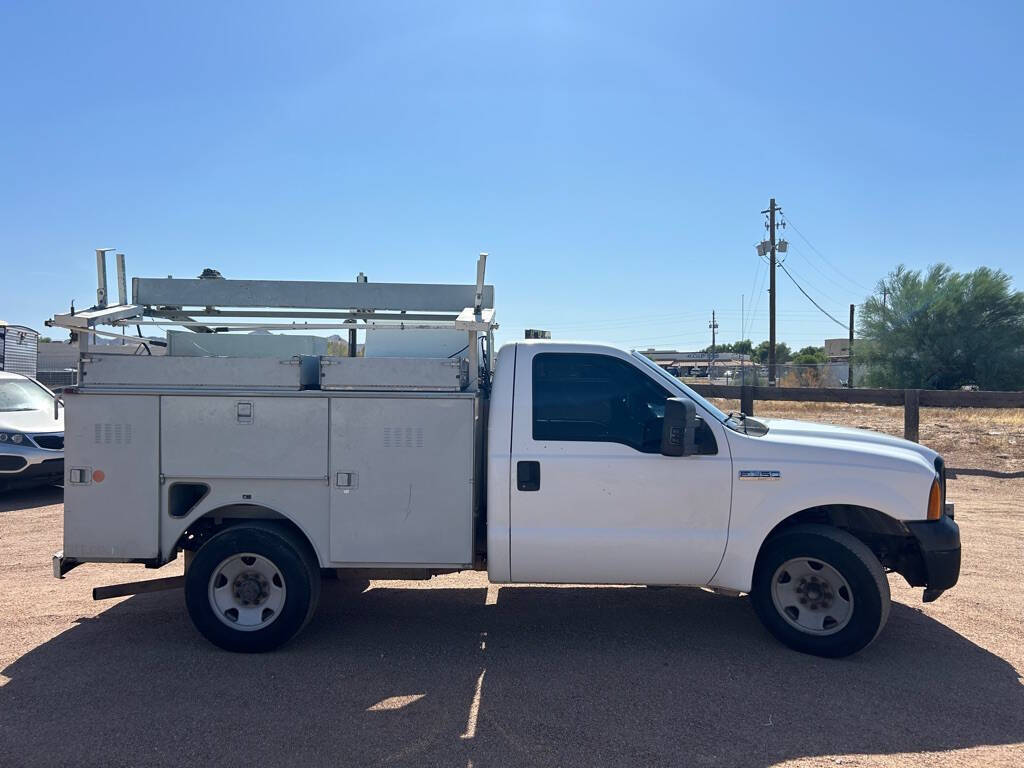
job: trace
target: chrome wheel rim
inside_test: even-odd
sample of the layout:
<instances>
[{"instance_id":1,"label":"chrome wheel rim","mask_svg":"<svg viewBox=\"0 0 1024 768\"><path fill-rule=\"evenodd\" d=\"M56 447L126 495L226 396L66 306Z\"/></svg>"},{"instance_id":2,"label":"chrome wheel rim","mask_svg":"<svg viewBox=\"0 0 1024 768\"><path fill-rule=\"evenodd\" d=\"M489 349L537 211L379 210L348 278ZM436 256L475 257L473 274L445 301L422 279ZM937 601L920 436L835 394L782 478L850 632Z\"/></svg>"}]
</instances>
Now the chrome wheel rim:
<instances>
[{"instance_id":1,"label":"chrome wheel rim","mask_svg":"<svg viewBox=\"0 0 1024 768\"><path fill-rule=\"evenodd\" d=\"M804 633L822 636L840 632L849 622L853 613L853 593L847 581L837 569L822 560L815 558L793 558L779 566L772 579L772 600L777 611L787 623Z\"/></svg>"},{"instance_id":2,"label":"chrome wheel rim","mask_svg":"<svg viewBox=\"0 0 1024 768\"><path fill-rule=\"evenodd\" d=\"M239 553L226 558L214 569L209 582L208 595L210 606L220 621L233 629L241 631L254 631L262 629L273 623L280 614L286 600L286 589L283 576L274 563L265 557L252 553Z\"/></svg>"}]
</instances>

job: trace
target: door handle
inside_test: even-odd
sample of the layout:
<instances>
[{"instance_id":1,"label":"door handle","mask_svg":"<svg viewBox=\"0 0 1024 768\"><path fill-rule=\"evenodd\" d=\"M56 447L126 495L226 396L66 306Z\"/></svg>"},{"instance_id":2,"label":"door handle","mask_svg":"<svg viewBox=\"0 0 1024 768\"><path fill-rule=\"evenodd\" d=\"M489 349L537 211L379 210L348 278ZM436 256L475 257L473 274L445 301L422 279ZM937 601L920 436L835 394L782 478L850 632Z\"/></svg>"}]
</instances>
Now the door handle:
<instances>
[{"instance_id":1,"label":"door handle","mask_svg":"<svg viewBox=\"0 0 1024 768\"><path fill-rule=\"evenodd\" d=\"M538 491L540 487L540 466L539 461L519 461L517 464L517 489L520 491Z\"/></svg>"},{"instance_id":2,"label":"door handle","mask_svg":"<svg viewBox=\"0 0 1024 768\"><path fill-rule=\"evenodd\" d=\"M358 473L351 471L342 471L336 473L336 486L340 488L349 489L354 489L358 487Z\"/></svg>"}]
</instances>

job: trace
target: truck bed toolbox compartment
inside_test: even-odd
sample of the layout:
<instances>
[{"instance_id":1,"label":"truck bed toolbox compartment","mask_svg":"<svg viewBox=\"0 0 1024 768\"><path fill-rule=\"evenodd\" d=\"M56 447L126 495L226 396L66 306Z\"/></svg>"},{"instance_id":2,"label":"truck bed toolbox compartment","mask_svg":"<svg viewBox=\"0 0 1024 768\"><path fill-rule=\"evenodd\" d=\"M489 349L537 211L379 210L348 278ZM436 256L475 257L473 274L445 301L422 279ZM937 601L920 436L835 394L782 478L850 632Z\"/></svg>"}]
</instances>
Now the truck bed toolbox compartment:
<instances>
[{"instance_id":1,"label":"truck bed toolbox compartment","mask_svg":"<svg viewBox=\"0 0 1024 768\"><path fill-rule=\"evenodd\" d=\"M466 387L468 379L468 368L464 358L414 358L320 357L320 389L340 391L439 391L458 392Z\"/></svg>"},{"instance_id":2,"label":"truck bed toolbox compartment","mask_svg":"<svg viewBox=\"0 0 1024 768\"><path fill-rule=\"evenodd\" d=\"M424 394L417 396L339 396L331 398L330 460L331 464L330 547L332 561L368 565L469 565L473 562L474 450L475 398L464 395Z\"/></svg>"},{"instance_id":3,"label":"truck bed toolbox compartment","mask_svg":"<svg viewBox=\"0 0 1024 768\"><path fill-rule=\"evenodd\" d=\"M273 358L159 356L91 353L82 358L82 388L113 386L160 389L165 390L177 387L202 388L243 388L249 390L297 390L314 387L318 377L318 358L311 356L299 356L283 359Z\"/></svg>"},{"instance_id":4,"label":"truck bed toolbox compartment","mask_svg":"<svg viewBox=\"0 0 1024 768\"><path fill-rule=\"evenodd\" d=\"M69 404L65 416L65 464L64 553L66 557L88 560L125 560L154 558L158 555L159 497L159 397L152 395L117 395L76 394L67 396Z\"/></svg>"},{"instance_id":5,"label":"truck bed toolbox compartment","mask_svg":"<svg viewBox=\"0 0 1024 768\"><path fill-rule=\"evenodd\" d=\"M328 454L328 405L326 397L286 396L266 396L262 397L239 394L239 396L191 395L166 395L161 397L161 472L169 478L251 478L326 481Z\"/></svg>"}]
</instances>

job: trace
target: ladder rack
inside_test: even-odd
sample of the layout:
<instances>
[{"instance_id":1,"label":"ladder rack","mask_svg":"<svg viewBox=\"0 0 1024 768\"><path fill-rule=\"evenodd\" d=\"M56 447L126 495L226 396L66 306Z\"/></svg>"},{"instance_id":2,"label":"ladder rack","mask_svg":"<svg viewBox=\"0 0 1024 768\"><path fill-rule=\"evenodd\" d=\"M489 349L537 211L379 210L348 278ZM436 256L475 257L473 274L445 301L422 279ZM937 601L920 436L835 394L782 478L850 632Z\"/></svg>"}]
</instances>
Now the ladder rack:
<instances>
[{"instance_id":1,"label":"ladder rack","mask_svg":"<svg viewBox=\"0 0 1024 768\"><path fill-rule=\"evenodd\" d=\"M86 310L55 315L46 325L66 328L78 335L80 375L82 371L82 358L90 354L89 341L94 336L124 338L121 334L97 328L105 325L119 330L129 326L173 325L198 333L252 332L256 330L279 331L339 330L368 332L380 329L423 330L450 330L467 332L468 371L480 371L480 377L469 376L469 389L476 389L479 381L489 381L490 353L481 361L478 339L486 336L488 350L493 349L493 332L496 328L493 286L484 283L487 254L481 253L477 261L476 282L468 284L369 283L361 273L355 282L293 281L225 279L211 269L198 278L131 278L131 302L128 298L124 254L116 253L118 304L107 305L106 256L113 248L96 249L97 273L97 302Z\"/></svg>"}]
</instances>

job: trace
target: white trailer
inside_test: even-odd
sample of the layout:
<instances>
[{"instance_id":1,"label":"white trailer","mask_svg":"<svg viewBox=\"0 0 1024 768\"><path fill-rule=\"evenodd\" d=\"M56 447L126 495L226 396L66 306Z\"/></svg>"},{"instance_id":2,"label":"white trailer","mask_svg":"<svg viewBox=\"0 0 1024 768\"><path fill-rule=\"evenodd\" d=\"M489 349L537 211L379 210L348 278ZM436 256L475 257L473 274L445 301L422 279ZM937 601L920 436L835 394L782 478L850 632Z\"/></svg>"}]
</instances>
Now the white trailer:
<instances>
[{"instance_id":1,"label":"white trailer","mask_svg":"<svg viewBox=\"0 0 1024 768\"><path fill-rule=\"evenodd\" d=\"M13 325L0 321L0 371L19 374L33 378L37 377L38 357L38 332L25 326Z\"/></svg>"},{"instance_id":2,"label":"white trailer","mask_svg":"<svg viewBox=\"0 0 1024 768\"><path fill-rule=\"evenodd\" d=\"M890 601L885 571L897 571L932 600L957 581L960 558L959 532L946 499L943 460L924 446L872 433L723 413L644 357L606 346L537 340L509 344L493 357L493 289L485 284L483 255L473 285L426 285L222 280L134 279L130 302L122 276L119 304L106 307L104 252L97 253L101 281L96 308L51 321L79 333L80 385L66 392L66 488L63 550L53 557L57 578L81 562L138 562L158 568L185 552L185 599L194 624L212 642L235 651L269 651L291 638L313 614L324 568L350 579L423 577L464 569L486 570L492 582L684 585L748 594L761 619L780 640L802 651L829 656L850 654L871 642L885 623ZM438 357L194 356L106 356L88 345L98 325L129 326L169 322L199 331L352 329L392 334L442 331L465 334L465 348ZM153 588L147 583L96 590L102 597ZM393 344L385 345L430 355L429 346Z\"/></svg>"}]
</instances>

